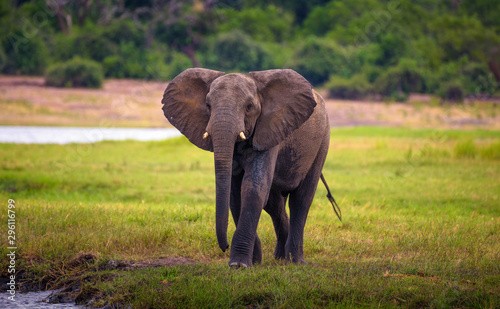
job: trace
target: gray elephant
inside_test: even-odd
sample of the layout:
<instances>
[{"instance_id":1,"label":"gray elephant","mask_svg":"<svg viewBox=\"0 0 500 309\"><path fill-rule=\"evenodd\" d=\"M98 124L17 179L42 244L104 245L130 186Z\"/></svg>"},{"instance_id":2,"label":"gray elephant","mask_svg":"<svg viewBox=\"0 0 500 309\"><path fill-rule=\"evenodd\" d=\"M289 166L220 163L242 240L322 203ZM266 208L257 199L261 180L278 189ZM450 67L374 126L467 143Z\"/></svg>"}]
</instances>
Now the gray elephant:
<instances>
[{"instance_id":1,"label":"gray elephant","mask_svg":"<svg viewBox=\"0 0 500 309\"><path fill-rule=\"evenodd\" d=\"M168 84L162 100L164 114L171 124L177 128L194 144L200 148L214 152L216 184L216 232L219 246L224 252L229 246L227 240L228 216L230 207L236 227L232 240L229 267L249 267L262 261L261 243L257 235L257 225L263 208L271 216L277 237L274 255L276 259L283 259L297 263L305 263L303 255L303 235L306 218L318 184L329 146L330 131L324 100L301 75L292 70L285 69L251 72L247 75L237 73L225 74L221 72L194 67L183 72ZM289 199L289 219L286 210L286 200Z\"/></svg>"}]
</instances>

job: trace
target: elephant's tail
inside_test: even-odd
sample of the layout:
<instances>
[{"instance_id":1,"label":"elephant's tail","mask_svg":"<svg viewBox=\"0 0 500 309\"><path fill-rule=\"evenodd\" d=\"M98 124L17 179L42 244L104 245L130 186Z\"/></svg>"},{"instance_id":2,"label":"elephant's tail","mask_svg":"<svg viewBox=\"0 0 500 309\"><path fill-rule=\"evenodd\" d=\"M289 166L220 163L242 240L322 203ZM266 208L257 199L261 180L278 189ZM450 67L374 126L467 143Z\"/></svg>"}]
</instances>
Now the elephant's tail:
<instances>
[{"instance_id":1,"label":"elephant's tail","mask_svg":"<svg viewBox=\"0 0 500 309\"><path fill-rule=\"evenodd\" d=\"M326 188L327 192L327 197L331 203L334 211L335 211L336 214L340 221L342 221L342 216L340 208L336 202L330 191L329 187L323 175L323 174L320 175L321 179Z\"/></svg>"}]
</instances>

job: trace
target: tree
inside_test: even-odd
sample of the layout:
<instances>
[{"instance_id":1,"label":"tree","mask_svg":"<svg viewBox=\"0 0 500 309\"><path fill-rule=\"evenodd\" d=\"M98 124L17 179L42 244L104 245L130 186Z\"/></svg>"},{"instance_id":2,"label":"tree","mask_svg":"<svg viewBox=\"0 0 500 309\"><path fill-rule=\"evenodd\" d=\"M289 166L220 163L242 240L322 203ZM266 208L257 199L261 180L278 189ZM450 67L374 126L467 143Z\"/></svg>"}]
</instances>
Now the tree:
<instances>
[{"instance_id":1,"label":"tree","mask_svg":"<svg viewBox=\"0 0 500 309\"><path fill-rule=\"evenodd\" d=\"M240 30L237 29L230 32L219 34L216 38L210 51L209 56L206 61L206 65L217 70L232 72L245 72L263 70L272 68L272 59L270 54L261 46Z\"/></svg>"},{"instance_id":2,"label":"tree","mask_svg":"<svg viewBox=\"0 0 500 309\"><path fill-rule=\"evenodd\" d=\"M239 11L234 9L225 9L220 11L223 20L219 28L220 32L228 32L235 29L240 29L257 41L278 42L283 42L291 38L293 23L293 15L284 12L276 7L271 5L264 8L247 8Z\"/></svg>"},{"instance_id":3,"label":"tree","mask_svg":"<svg viewBox=\"0 0 500 309\"><path fill-rule=\"evenodd\" d=\"M434 30L437 43L441 46L445 52L445 61L456 61L466 55L470 60L484 62L488 64L497 81L500 82L500 70L496 60L500 55L500 37L494 30L484 27L480 20L475 17L467 16L461 16L445 15L436 19L430 26Z\"/></svg>"}]
</instances>

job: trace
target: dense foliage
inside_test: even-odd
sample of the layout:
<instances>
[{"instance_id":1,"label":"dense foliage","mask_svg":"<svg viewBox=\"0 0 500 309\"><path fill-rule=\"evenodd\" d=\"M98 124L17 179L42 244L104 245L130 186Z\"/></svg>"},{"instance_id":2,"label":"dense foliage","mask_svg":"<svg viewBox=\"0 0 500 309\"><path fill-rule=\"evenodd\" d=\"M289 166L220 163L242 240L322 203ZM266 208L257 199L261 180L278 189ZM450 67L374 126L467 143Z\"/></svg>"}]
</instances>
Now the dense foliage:
<instances>
[{"instance_id":1,"label":"dense foliage","mask_svg":"<svg viewBox=\"0 0 500 309\"><path fill-rule=\"evenodd\" d=\"M183 1L175 0L123 1L85 0L75 1L12 0L0 2L0 71L5 74L21 74L42 75L50 65L69 60L76 56L98 62L106 77L119 78L170 79L187 67L200 66L230 72L260 70L274 68L293 68L302 74L316 86L326 86L332 96L347 98L361 98L379 95L389 98L404 99L411 92L437 94L449 100L460 100L465 97L498 95L500 78L500 2L488 0L439 1L425 0L359 0L269 1L253 0L233 1L201 0Z\"/></svg>"},{"instance_id":2,"label":"dense foliage","mask_svg":"<svg viewBox=\"0 0 500 309\"><path fill-rule=\"evenodd\" d=\"M96 62L92 60L84 59L76 57L66 62L53 64L47 68L45 77L47 85L59 87L79 87L98 88L102 86L103 74L101 66Z\"/></svg>"}]
</instances>

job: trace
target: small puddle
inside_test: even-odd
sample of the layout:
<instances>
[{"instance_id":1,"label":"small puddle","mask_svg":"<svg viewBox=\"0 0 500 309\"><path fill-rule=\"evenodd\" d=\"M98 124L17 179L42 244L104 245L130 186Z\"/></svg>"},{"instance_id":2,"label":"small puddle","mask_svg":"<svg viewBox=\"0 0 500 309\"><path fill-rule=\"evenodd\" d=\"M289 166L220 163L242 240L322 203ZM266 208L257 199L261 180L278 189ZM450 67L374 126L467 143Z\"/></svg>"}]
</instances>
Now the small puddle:
<instances>
[{"instance_id":1,"label":"small puddle","mask_svg":"<svg viewBox=\"0 0 500 309\"><path fill-rule=\"evenodd\" d=\"M85 308L82 306L78 306L73 303L59 303L57 304L47 303L46 300L51 294L58 291L42 291L38 292L25 292L27 293L16 292L15 301L10 300L7 298L11 295L8 293L0 293L0 308L19 309L44 309L53 308L57 309L62 308Z\"/></svg>"}]
</instances>

